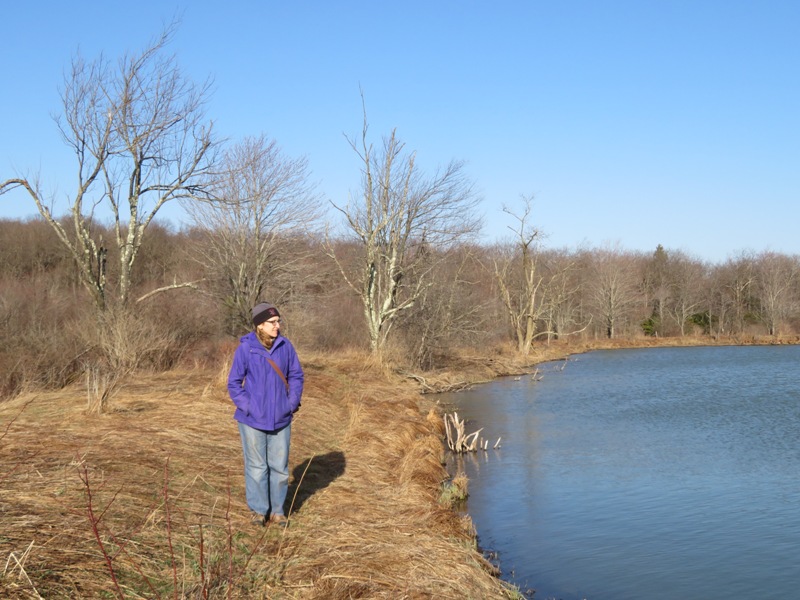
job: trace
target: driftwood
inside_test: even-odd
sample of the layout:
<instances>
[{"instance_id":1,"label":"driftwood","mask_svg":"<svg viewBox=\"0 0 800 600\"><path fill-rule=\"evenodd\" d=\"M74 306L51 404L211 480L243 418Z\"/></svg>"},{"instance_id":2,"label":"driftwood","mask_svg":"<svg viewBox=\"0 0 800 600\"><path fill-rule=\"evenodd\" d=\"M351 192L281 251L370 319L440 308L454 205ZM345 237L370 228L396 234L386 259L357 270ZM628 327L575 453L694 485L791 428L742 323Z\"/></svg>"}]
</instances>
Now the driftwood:
<instances>
[{"instance_id":1,"label":"driftwood","mask_svg":"<svg viewBox=\"0 0 800 600\"><path fill-rule=\"evenodd\" d=\"M459 420L457 413L444 414L444 420L445 430L448 448L455 453L473 452L478 449L488 450L489 441L479 437L483 428L469 434L465 433L465 420ZM492 448L497 449L500 445L500 437Z\"/></svg>"},{"instance_id":2,"label":"driftwood","mask_svg":"<svg viewBox=\"0 0 800 600\"><path fill-rule=\"evenodd\" d=\"M432 385L427 382L424 377L413 373L399 371L399 374L414 380L422 387L422 393L434 393L455 392L470 388L472 384L467 381L460 381L452 383L436 383Z\"/></svg>"},{"instance_id":3,"label":"driftwood","mask_svg":"<svg viewBox=\"0 0 800 600\"><path fill-rule=\"evenodd\" d=\"M482 429L466 435L465 428L465 420L459 420L457 413L444 414L444 421L448 447L452 451L458 453L474 451L477 449L478 437Z\"/></svg>"}]
</instances>

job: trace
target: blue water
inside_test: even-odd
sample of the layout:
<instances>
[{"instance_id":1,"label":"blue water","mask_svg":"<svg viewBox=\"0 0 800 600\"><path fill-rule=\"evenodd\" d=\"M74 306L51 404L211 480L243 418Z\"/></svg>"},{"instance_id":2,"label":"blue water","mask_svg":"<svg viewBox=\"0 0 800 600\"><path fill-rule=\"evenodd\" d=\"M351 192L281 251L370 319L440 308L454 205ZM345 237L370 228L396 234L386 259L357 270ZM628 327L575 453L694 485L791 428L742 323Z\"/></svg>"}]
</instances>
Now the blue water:
<instances>
[{"instance_id":1,"label":"blue water","mask_svg":"<svg viewBox=\"0 0 800 600\"><path fill-rule=\"evenodd\" d=\"M506 379L442 398L468 419L470 431L482 427L491 447L457 460L470 479L470 495L466 507L476 526L482 548L496 553L505 579L536 591L534 599L640 600L677 599L715 600L800 598L800 346L677 348L598 351L539 366L540 381ZM499 451L491 448L498 436L503 436Z\"/></svg>"}]
</instances>

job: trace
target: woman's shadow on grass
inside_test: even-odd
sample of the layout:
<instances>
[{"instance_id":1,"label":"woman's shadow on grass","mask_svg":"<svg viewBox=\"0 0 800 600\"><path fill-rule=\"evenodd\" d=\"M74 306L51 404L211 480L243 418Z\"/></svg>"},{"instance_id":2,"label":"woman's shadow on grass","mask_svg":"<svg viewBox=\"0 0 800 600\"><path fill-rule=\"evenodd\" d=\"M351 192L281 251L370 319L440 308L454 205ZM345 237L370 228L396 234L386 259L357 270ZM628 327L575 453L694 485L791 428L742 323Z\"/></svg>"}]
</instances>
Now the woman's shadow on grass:
<instances>
[{"instance_id":1,"label":"woman's shadow on grass","mask_svg":"<svg viewBox=\"0 0 800 600\"><path fill-rule=\"evenodd\" d=\"M323 455L316 455L303 461L293 469L286 502L286 515L290 508L292 512L298 511L309 497L322 490L344 473L346 464L344 453L340 451L333 451Z\"/></svg>"}]
</instances>

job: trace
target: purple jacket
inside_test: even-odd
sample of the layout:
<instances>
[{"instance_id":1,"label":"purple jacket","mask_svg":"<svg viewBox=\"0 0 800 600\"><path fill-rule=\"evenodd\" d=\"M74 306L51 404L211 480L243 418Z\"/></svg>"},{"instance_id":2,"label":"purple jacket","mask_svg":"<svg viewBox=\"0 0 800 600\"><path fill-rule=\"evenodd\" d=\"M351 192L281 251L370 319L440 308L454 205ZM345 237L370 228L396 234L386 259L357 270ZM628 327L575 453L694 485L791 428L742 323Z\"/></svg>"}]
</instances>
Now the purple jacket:
<instances>
[{"instance_id":1,"label":"purple jacket","mask_svg":"<svg viewBox=\"0 0 800 600\"><path fill-rule=\"evenodd\" d=\"M260 430L273 431L280 429L291 422L293 414L300 406L304 382L304 374L295 349L288 339L280 335L275 340L271 350L267 350L258 340L254 331L240 338L240 344L235 352L227 384L230 396L237 408L234 414L236 420L249 426ZM268 355L279 367L289 383L288 395L284 382L267 360Z\"/></svg>"}]
</instances>

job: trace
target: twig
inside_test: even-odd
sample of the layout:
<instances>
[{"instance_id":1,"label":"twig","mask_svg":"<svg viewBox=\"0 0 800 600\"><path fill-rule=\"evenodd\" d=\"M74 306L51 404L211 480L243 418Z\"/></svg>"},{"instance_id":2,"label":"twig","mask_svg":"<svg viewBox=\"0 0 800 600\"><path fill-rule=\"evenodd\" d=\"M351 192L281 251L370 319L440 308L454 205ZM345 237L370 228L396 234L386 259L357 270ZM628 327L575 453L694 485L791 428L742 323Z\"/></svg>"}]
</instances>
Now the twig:
<instances>
[{"instance_id":1,"label":"twig","mask_svg":"<svg viewBox=\"0 0 800 600\"><path fill-rule=\"evenodd\" d=\"M363 576L355 576L340 574L323 574L319 579L344 579L367 583L377 583L389 587L393 587L393 583L370 576L367 577Z\"/></svg>"},{"instance_id":2,"label":"twig","mask_svg":"<svg viewBox=\"0 0 800 600\"><path fill-rule=\"evenodd\" d=\"M199 565L201 580L201 587L202 597L207 600L208 596L208 592L206 578L204 559L204 544L203 527L201 522L199 529L199 550L200 554L199 559Z\"/></svg>"},{"instance_id":3,"label":"twig","mask_svg":"<svg viewBox=\"0 0 800 600\"><path fill-rule=\"evenodd\" d=\"M225 517L227 532L228 554L228 589L227 593L229 600L232 598L232 593L234 577L233 576L233 536L230 517L231 499L232 498L230 482L230 471L227 474L227 502L226 506Z\"/></svg>"},{"instance_id":4,"label":"twig","mask_svg":"<svg viewBox=\"0 0 800 600\"><path fill-rule=\"evenodd\" d=\"M24 403L20 409L14 417L9 421L0 437L0 441L6 436L10 428L17 419L37 397L34 397Z\"/></svg>"},{"instance_id":5,"label":"twig","mask_svg":"<svg viewBox=\"0 0 800 600\"><path fill-rule=\"evenodd\" d=\"M155 289L143 295L136 300L137 304L159 293L175 289L185 288L189 288L197 290L199 289L197 284L205 281L205 279L196 280L196 281L181 283L175 283Z\"/></svg>"},{"instance_id":6,"label":"twig","mask_svg":"<svg viewBox=\"0 0 800 600\"><path fill-rule=\"evenodd\" d=\"M110 556L100 535L99 528L100 519L105 510L98 519L94 512L92 490L89 481L88 469L84 463L79 473L84 486L87 498L87 515L95 538L106 563L107 568L113 584L119 598L124 600L124 596L119 584ZM109 506L116 496L110 501Z\"/></svg>"},{"instance_id":7,"label":"twig","mask_svg":"<svg viewBox=\"0 0 800 600\"><path fill-rule=\"evenodd\" d=\"M113 560L122 553L131 560L133 567L143 580L153 594L153 598L161 598L160 594L156 590L137 562L128 553L125 548L132 539L132 535L126 541L120 541L116 535L110 530L106 531L113 542L117 547L117 551L111 556L101 538L100 533L100 523L107 510L115 500L122 488L117 491L98 517L94 511L92 489L90 484L88 468L82 458L79 462L79 476L83 484L87 498L87 515L94 535L108 568L110 576L120 598L124 598L113 566Z\"/></svg>"},{"instance_id":8,"label":"twig","mask_svg":"<svg viewBox=\"0 0 800 600\"><path fill-rule=\"evenodd\" d=\"M298 483L295 489L292 500L290 504L289 512L289 516L291 516L293 512L293 509L297 495L298 494L305 476L313 460L316 455L312 455L309 459L305 467ZM284 528L279 546L276 554L280 554L282 547L283 542L286 534L286 529Z\"/></svg>"},{"instance_id":9,"label":"twig","mask_svg":"<svg viewBox=\"0 0 800 600\"><path fill-rule=\"evenodd\" d=\"M167 537L173 574L173 597L177 600L178 589L177 580L177 568L172 540L172 526L169 498L169 472L168 468L170 459L168 455L164 468L164 479L163 492L167 533ZM202 556L202 525L200 530L201 542L201 558ZM201 561L201 572L202 570L202 559Z\"/></svg>"},{"instance_id":10,"label":"twig","mask_svg":"<svg viewBox=\"0 0 800 600\"><path fill-rule=\"evenodd\" d=\"M19 569L21 575L24 576L31 588L37 599L44 600L40 594L39 594L30 578L24 568L24 563L34 545L34 541L31 542L23 553L20 560L13 551L11 552L4 568L3 575L7 574L9 562L13 559L16 564L15 568Z\"/></svg>"}]
</instances>

